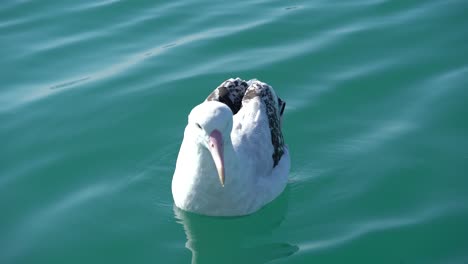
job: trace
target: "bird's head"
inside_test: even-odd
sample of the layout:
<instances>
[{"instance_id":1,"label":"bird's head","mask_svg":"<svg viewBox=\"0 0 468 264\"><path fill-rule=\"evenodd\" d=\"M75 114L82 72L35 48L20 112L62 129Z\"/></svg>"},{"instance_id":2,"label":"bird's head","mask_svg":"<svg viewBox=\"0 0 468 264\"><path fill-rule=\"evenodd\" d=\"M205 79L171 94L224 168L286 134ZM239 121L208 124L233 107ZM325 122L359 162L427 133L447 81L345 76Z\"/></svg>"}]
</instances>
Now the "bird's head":
<instances>
[{"instance_id":1,"label":"bird's head","mask_svg":"<svg viewBox=\"0 0 468 264\"><path fill-rule=\"evenodd\" d=\"M224 158L224 147L226 140L230 140L230 135L233 124L233 114L229 107L222 103L215 101L205 101L205 102L195 107L189 115L187 129L193 135L196 142L200 147L208 149L212 157L217 170L221 184L224 188L225 177Z\"/></svg>"}]
</instances>

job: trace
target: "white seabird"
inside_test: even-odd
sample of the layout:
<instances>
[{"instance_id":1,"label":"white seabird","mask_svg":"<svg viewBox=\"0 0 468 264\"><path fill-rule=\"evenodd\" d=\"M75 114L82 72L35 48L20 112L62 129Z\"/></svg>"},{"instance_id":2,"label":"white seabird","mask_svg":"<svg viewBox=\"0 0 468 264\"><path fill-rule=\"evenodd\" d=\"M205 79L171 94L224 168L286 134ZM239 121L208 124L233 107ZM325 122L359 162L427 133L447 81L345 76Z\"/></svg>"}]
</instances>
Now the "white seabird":
<instances>
[{"instance_id":1,"label":"white seabird","mask_svg":"<svg viewBox=\"0 0 468 264\"><path fill-rule=\"evenodd\" d=\"M281 118L285 105L283 101L277 97L272 87L257 80L244 81L238 78L227 80L212 92L204 102L194 107L188 117L188 123L185 129L183 142L180 149L172 182L172 191L175 205L184 210L206 215L219 216L235 216L251 214L276 198L284 189L287 183L290 166L290 159L288 149L284 143L281 127Z\"/></svg>"}]
</instances>

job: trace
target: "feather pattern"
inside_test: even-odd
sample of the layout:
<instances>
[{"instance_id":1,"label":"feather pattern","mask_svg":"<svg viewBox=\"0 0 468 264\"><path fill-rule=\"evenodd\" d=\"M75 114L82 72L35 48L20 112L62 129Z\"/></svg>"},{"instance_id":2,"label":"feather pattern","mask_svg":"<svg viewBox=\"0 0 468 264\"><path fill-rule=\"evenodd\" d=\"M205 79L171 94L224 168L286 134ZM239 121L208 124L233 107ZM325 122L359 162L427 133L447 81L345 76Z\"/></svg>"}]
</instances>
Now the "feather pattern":
<instances>
[{"instance_id":1,"label":"feather pattern","mask_svg":"<svg viewBox=\"0 0 468 264\"><path fill-rule=\"evenodd\" d=\"M265 106L266 108L271 134L272 145L274 146L274 153L271 155L274 162L273 167L277 165L284 152L284 141L281 129L281 119L286 103L277 96L271 86L255 79L246 82L238 77L234 79L232 78L227 80L220 85L207 97L206 101L218 101L225 104L230 108L234 115L238 113L242 106L249 103L253 98L258 97Z\"/></svg>"}]
</instances>

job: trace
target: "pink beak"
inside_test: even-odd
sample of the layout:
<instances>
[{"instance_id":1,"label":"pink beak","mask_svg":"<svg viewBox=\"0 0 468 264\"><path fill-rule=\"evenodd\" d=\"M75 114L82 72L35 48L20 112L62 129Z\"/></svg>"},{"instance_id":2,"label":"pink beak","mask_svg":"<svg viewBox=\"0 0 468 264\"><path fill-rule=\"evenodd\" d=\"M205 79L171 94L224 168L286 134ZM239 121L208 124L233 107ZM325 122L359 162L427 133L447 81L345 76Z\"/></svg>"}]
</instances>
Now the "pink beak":
<instances>
[{"instance_id":1,"label":"pink beak","mask_svg":"<svg viewBox=\"0 0 468 264\"><path fill-rule=\"evenodd\" d=\"M224 188L225 176L224 162L223 151L223 142L221 133L217 130L216 129L211 132L211 133L209 137L209 149L215 164L221 184Z\"/></svg>"}]
</instances>

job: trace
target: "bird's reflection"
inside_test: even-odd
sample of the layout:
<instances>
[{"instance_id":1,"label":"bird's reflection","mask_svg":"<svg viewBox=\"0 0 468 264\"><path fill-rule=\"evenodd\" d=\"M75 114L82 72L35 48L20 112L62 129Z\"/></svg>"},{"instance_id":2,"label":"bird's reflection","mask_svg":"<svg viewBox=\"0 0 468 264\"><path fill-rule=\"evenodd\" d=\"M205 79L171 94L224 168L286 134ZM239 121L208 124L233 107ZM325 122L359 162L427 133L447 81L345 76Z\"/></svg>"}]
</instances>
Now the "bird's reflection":
<instances>
[{"instance_id":1,"label":"bird's reflection","mask_svg":"<svg viewBox=\"0 0 468 264\"><path fill-rule=\"evenodd\" d=\"M203 216L183 211L174 206L174 210L175 216L179 221L183 225L187 239L186 247L192 252L192 263L265 263L273 260L291 255L297 251L297 247L284 242L272 242L271 237L272 231L280 225L284 218L288 205L288 187L283 194L271 203L256 213L248 216L240 217L213 217Z\"/></svg>"}]
</instances>

